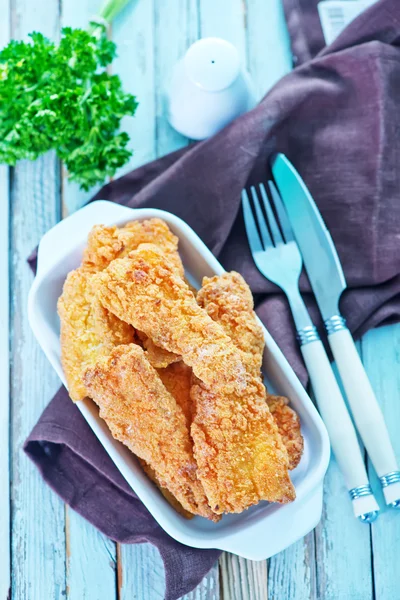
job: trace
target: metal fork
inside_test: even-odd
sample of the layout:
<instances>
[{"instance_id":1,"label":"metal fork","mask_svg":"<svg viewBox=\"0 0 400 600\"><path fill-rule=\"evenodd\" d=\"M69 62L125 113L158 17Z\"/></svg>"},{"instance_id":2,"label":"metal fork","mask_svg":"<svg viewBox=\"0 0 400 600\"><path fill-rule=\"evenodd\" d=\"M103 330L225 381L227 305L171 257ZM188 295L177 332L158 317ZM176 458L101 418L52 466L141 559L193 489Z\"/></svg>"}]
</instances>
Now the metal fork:
<instances>
[{"instance_id":1,"label":"metal fork","mask_svg":"<svg viewBox=\"0 0 400 600\"><path fill-rule=\"evenodd\" d=\"M353 505L354 514L362 521L369 523L377 519L379 507L372 493L356 433L344 400L323 345L313 324L300 293L298 284L303 261L292 231L283 203L273 182L269 181L268 185L273 204L269 198L264 184L250 188L254 209L246 190L242 190L242 206L247 236L254 261L259 271L268 279L280 287L286 295L291 309L303 357L308 371L319 410L327 428L336 459L342 471Z\"/></svg>"}]
</instances>

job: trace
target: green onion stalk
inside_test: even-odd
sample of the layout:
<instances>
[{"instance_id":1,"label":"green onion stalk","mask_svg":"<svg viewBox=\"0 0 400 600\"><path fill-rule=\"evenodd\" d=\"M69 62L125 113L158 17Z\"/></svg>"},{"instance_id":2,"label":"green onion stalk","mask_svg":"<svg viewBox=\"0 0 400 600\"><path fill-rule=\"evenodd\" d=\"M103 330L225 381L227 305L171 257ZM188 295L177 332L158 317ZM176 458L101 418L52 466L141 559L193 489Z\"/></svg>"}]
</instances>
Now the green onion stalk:
<instances>
[{"instance_id":1,"label":"green onion stalk","mask_svg":"<svg viewBox=\"0 0 400 600\"><path fill-rule=\"evenodd\" d=\"M90 23L88 30L90 34L97 35L101 32L101 25L104 24L110 25L114 19L123 9L131 0L106 0L102 6L97 17Z\"/></svg>"}]
</instances>

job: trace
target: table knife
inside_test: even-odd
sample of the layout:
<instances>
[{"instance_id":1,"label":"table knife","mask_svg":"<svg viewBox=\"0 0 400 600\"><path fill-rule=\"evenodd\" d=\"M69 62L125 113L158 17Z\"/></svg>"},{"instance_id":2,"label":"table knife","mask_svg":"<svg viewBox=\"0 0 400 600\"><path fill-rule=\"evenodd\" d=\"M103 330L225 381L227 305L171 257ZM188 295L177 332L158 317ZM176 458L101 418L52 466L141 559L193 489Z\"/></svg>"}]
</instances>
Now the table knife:
<instances>
[{"instance_id":1,"label":"table knife","mask_svg":"<svg viewBox=\"0 0 400 600\"><path fill-rule=\"evenodd\" d=\"M313 199L302 178L284 154L278 154L272 157L271 166L274 179L284 204L304 261L304 265L321 313L327 333L329 342L347 397L356 426L380 480L386 504L394 508L400 508L400 472L383 415L356 348L353 339L339 310L339 302L342 293L347 287L341 264L332 239Z\"/></svg>"}]
</instances>

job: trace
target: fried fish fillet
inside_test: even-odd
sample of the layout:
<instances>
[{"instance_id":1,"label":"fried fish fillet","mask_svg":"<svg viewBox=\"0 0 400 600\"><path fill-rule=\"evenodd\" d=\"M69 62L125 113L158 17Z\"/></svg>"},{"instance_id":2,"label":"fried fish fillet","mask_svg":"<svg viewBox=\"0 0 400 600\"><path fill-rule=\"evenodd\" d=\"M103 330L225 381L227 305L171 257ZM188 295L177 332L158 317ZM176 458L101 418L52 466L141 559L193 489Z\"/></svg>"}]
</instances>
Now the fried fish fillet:
<instances>
[{"instance_id":1,"label":"fried fish fillet","mask_svg":"<svg viewBox=\"0 0 400 600\"><path fill-rule=\"evenodd\" d=\"M193 455L192 446L183 411L163 384L156 371L149 363L142 348L134 344L115 347L108 356L100 358L84 375L84 382L90 396L99 406L101 418L105 420L112 433L114 438L122 442L136 455L145 462L154 473L158 484L169 491L187 511L210 518L215 517L209 506L202 486L197 477L197 467Z\"/></svg>"},{"instance_id":2,"label":"fried fish fillet","mask_svg":"<svg viewBox=\"0 0 400 600\"><path fill-rule=\"evenodd\" d=\"M178 251L178 238L170 230L165 222L157 218L146 220L128 222L124 227L98 225L93 227L88 237L88 243L83 255L82 268L93 272L98 272L104 269L115 259L123 257L143 243L151 243L158 246L174 265L178 272L183 276L184 270Z\"/></svg>"},{"instance_id":3,"label":"fried fish fillet","mask_svg":"<svg viewBox=\"0 0 400 600\"><path fill-rule=\"evenodd\" d=\"M61 356L63 369L66 377L70 396L75 401L83 399L87 394L83 381L83 375L87 368L95 363L98 358L110 352L115 345L131 343L134 339L134 330L132 326L122 321L99 304L94 298L90 284L91 274L78 269L69 274L64 284L63 292L58 301L58 309L61 325Z\"/></svg>"},{"instance_id":4,"label":"fried fish fillet","mask_svg":"<svg viewBox=\"0 0 400 600\"><path fill-rule=\"evenodd\" d=\"M263 330L256 317L254 310L253 296L249 287L241 275L235 272L229 272L221 275L203 279L202 286L197 295L197 301L200 306L205 309L211 318L222 325L224 330L243 354L247 370L255 376L261 376L262 357L265 344ZM304 442L301 433L299 416L289 407L287 398L267 394L267 402L288 452L290 470L294 469L300 461L302 455Z\"/></svg>"},{"instance_id":5,"label":"fried fish fillet","mask_svg":"<svg viewBox=\"0 0 400 600\"><path fill-rule=\"evenodd\" d=\"M192 369L182 361L171 364L167 368L158 369L158 373L167 390L171 393L181 408L185 416L187 425L189 431L191 426L192 416L192 404L190 396L192 373Z\"/></svg>"},{"instance_id":6,"label":"fried fish fillet","mask_svg":"<svg viewBox=\"0 0 400 600\"><path fill-rule=\"evenodd\" d=\"M101 271L109 265L112 260L123 257L143 243L152 243L160 247L165 254L174 265L178 272L183 276L184 270L178 251L178 238L170 230L165 222L157 218L146 220L128 222L124 227L95 225L89 233L87 246L83 254L82 269L93 273ZM180 358L159 348L143 334L139 337L148 352L148 358L153 366L157 368L163 368L176 361Z\"/></svg>"},{"instance_id":7,"label":"fried fish fillet","mask_svg":"<svg viewBox=\"0 0 400 600\"><path fill-rule=\"evenodd\" d=\"M268 404L272 415L276 423L283 442L287 450L289 459L289 470L292 470L298 466L302 456L304 448L304 440L301 432L300 419L296 412L288 406L288 399L284 397L272 395L268 395Z\"/></svg>"},{"instance_id":8,"label":"fried fish fillet","mask_svg":"<svg viewBox=\"0 0 400 600\"><path fill-rule=\"evenodd\" d=\"M143 460L137 457L140 464L143 470L149 478L149 479L155 483L169 504L180 514L187 519L193 519L194 514L184 509L181 504L169 490L161 485L154 470Z\"/></svg>"},{"instance_id":9,"label":"fried fish fillet","mask_svg":"<svg viewBox=\"0 0 400 600\"><path fill-rule=\"evenodd\" d=\"M258 376L261 370L263 353L265 344L263 331L255 316L253 298L250 288L240 274L235 272L231 272L210 278L204 277L201 288L197 294L197 302L208 314L214 321L218 322L237 347L243 354L247 369L254 375Z\"/></svg>"},{"instance_id":10,"label":"fried fish fillet","mask_svg":"<svg viewBox=\"0 0 400 600\"><path fill-rule=\"evenodd\" d=\"M294 499L295 492L289 476L287 452L265 401L265 389L260 379L248 373L241 354L219 324L214 322L204 310L199 307L192 293L171 262L167 261L157 246L144 244L126 258L115 260L101 273L95 276L99 299L107 309L150 337L156 345L181 356L186 364L192 368L196 381L191 390L194 414L191 430L199 476L211 507L216 513L239 512L263 499L271 501L287 502Z\"/></svg>"},{"instance_id":11,"label":"fried fish fillet","mask_svg":"<svg viewBox=\"0 0 400 600\"><path fill-rule=\"evenodd\" d=\"M71 397L75 401L80 400L86 396L82 376L85 370L97 357L107 353L116 345L134 342L134 328L111 314L95 299L90 284L92 274L102 270L116 257L125 255L142 243L151 241L160 247L169 258L179 273L183 273L183 268L178 252L178 239L161 219L152 219L143 221L133 221L121 228L115 226L107 227L101 225L93 227L88 237L88 245L84 252L81 267L69 275L64 285L63 293L59 300L58 309L61 322L61 338L62 362ZM147 339L148 357L155 367L166 366L179 358L155 346L151 341Z\"/></svg>"},{"instance_id":12,"label":"fried fish fillet","mask_svg":"<svg viewBox=\"0 0 400 600\"><path fill-rule=\"evenodd\" d=\"M150 363L157 369L164 369L168 367L168 366L181 360L181 358L175 354L163 349L158 346L147 336L142 332L137 331L137 335L141 342L143 347L146 351L146 355Z\"/></svg>"}]
</instances>

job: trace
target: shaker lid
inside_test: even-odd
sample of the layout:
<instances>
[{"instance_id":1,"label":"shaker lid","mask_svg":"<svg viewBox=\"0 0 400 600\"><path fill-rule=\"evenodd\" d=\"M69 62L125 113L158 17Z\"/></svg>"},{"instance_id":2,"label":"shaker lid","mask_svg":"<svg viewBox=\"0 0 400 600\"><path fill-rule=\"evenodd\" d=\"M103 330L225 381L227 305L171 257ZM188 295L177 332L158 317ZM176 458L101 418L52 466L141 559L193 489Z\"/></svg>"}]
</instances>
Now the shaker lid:
<instances>
[{"instance_id":1,"label":"shaker lid","mask_svg":"<svg viewBox=\"0 0 400 600\"><path fill-rule=\"evenodd\" d=\"M225 40L218 38L211 37L201 39L194 43L188 50L184 58L185 69L188 77L197 85L206 91L213 92L220 91L230 86L238 76L240 71L240 61L238 52L234 46Z\"/></svg>"}]
</instances>

